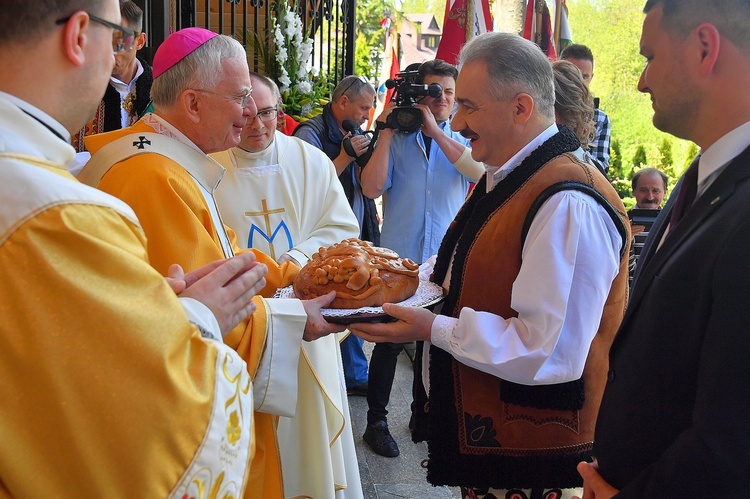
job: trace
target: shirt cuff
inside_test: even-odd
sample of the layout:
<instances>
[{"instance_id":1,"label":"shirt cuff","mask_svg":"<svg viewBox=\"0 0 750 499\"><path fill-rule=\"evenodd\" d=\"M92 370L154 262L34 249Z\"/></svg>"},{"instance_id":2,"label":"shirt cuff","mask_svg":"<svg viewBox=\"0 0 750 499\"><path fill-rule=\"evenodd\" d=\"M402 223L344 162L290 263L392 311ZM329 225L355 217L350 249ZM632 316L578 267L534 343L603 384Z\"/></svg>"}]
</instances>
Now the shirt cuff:
<instances>
[{"instance_id":1,"label":"shirt cuff","mask_svg":"<svg viewBox=\"0 0 750 499\"><path fill-rule=\"evenodd\" d=\"M288 417L293 417L296 411L298 384L298 366L303 333L307 318L302 302L295 299L262 299L263 305L267 307L268 315L267 334L265 348L253 381L253 393L256 411Z\"/></svg>"},{"instance_id":2,"label":"shirt cuff","mask_svg":"<svg viewBox=\"0 0 750 499\"><path fill-rule=\"evenodd\" d=\"M437 347L451 354L451 352L453 333L458 324L458 319L441 315L437 315L435 318L431 327L431 343Z\"/></svg>"},{"instance_id":3,"label":"shirt cuff","mask_svg":"<svg viewBox=\"0 0 750 499\"><path fill-rule=\"evenodd\" d=\"M307 264L311 260L308 256L298 249L292 248L286 254L293 259L292 261L300 267L302 267Z\"/></svg>"},{"instance_id":4,"label":"shirt cuff","mask_svg":"<svg viewBox=\"0 0 750 499\"><path fill-rule=\"evenodd\" d=\"M199 301L192 298L182 297L177 297L186 313L188 320L200 329L202 336L208 335L212 338L223 342L220 326L216 318L210 309L204 304Z\"/></svg>"}]
</instances>

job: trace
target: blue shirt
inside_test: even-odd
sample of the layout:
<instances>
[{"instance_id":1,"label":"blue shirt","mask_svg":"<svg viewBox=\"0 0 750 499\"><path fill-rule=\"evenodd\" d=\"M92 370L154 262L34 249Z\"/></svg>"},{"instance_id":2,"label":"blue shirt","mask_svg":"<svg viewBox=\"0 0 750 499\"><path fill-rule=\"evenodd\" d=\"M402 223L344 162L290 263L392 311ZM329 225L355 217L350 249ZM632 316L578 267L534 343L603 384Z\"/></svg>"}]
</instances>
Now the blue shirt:
<instances>
[{"instance_id":1,"label":"blue shirt","mask_svg":"<svg viewBox=\"0 0 750 499\"><path fill-rule=\"evenodd\" d=\"M444 235L466 197L470 180L457 171L434 140L430 142L429 162L426 154L423 133L419 132L409 134L395 133L390 145L388 176L383 197L384 217L381 236L382 246L392 249L402 257L407 257L421 264L437 252ZM470 141L451 129L447 121L438 125L447 136L468 147Z\"/></svg>"}]
</instances>

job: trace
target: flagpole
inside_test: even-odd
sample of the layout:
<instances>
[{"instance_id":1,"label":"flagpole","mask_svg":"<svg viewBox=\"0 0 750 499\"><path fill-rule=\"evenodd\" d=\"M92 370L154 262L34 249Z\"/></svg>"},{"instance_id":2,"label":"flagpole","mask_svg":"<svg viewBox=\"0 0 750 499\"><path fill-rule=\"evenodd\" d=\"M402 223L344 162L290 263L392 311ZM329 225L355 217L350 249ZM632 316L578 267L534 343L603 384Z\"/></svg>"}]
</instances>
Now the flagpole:
<instances>
[{"instance_id":1,"label":"flagpole","mask_svg":"<svg viewBox=\"0 0 750 499\"><path fill-rule=\"evenodd\" d=\"M555 12L554 35L554 43L557 50L560 51L560 31L562 11L562 4L563 0L555 0Z\"/></svg>"},{"instance_id":2,"label":"flagpole","mask_svg":"<svg viewBox=\"0 0 750 499\"><path fill-rule=\"evenodd\" d=\"M544 0L535 0L536 31L534 35L534 43L541 47L542 41L543 17L543 4Z\"/></svg>"},{"instance_id":3,"label":"flagpole","mask_svg":"<svg viewBox=\"0 0 750 499\"><path fill-rule=\"evenodd\" d=\"M474 35L474 30L476 18L476 8L474 0L467 0L466 24L465 39L466 42L470 41Z\"/></svg>"}]
</instances>

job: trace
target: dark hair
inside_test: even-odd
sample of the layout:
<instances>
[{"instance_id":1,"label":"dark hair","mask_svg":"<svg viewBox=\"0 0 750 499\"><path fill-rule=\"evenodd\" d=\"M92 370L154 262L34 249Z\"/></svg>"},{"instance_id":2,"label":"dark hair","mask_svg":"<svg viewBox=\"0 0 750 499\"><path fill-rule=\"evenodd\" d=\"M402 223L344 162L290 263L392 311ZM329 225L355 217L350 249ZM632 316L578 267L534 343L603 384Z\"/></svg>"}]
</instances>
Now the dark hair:
<instances>
[{"instance_id":1,"label":"dark hair","mask_svg":"<svg viewBox=\"0 0 750 499\"><path fill-rule=\"evenodd\" d=\"M457 80L458 74L458 69L454 66L442 60L436 59L422 63L419 67L419 71L417 79L417 83L423 84L425 80L426 76L430 75L451 77L455 80Z\"/></svg>"},{"instance_id":2,"label":"dark hair","mask_svg":"<svg viewBox=\"0 0 750 499\"><path fill-rule=\"evenodd\" d=\"M655 168L647 167L649 168L643 168L636 172L633 176L631 182L632 191L635 192L639 178L644 175L648 176L652 176L658 174L662 179L665 193L667 191L668 179L667 175L661 171Z\"/></svg>"},{"instance_id":3,"label":"dark hair","mask_svg":"<svg viewBox=\"0 0 750 499\"><path fill-rule=\"evenodd\" d=\"M131 0L121 0L120 7L120 11L122 19L122 22L135 31L139 32L143 32L143 12L141 8Z\"/></svg>"},{"instance_id":4,"label":"dark hair","mask_svg":"<svg viewBox=\"0 0 750 499\"><path fill-rule=\"evenodd\" d=\"M594 57L592 52L587 46L580 44L574 44L567 46L561 53L559 58L564 60L571 58L583 60L587 60L591 61L593 66L594 61Z\"/></svg>"},{"instance_id":5,"label":"dark hair","mask_svg":"<svg viewBox=\"0 0 750 499\"><path fill-rule=\"evenodd\" d=\"M37 42L52 33L56 27L55 23L58 19L63 19L79 11L86 11L95 15L99 13L102 5L102 0L0 0L0 45L7 44L28 44Z\"/></svg>"},{"instance_id":6,"label":"dark hair","mask_svg":"<svg viewBox=\"0 0 750 499\"><path fill-rule=\"evenodd\" d=\"M249 74L252 81L255 81L269 89L274 98L280 100L281 98L280 91L277 85L273 80L266 76L255 71L251 70Z\"/></svg>"},{"instance_id":7,"label":"dark hair","mask_svg":"<svg viewBox=\"0 0 750 499\"><path fill-rule=\"evenodd\" d=\"M667 32L685 37L696 27L703 22L708 23L717 28L721 35L727 38L745 54L750 56L750 1L746 0L648 0L643 10L645 14L657 6L661 6L663 10L662 26Z\"/></svg>"}]
</instances>

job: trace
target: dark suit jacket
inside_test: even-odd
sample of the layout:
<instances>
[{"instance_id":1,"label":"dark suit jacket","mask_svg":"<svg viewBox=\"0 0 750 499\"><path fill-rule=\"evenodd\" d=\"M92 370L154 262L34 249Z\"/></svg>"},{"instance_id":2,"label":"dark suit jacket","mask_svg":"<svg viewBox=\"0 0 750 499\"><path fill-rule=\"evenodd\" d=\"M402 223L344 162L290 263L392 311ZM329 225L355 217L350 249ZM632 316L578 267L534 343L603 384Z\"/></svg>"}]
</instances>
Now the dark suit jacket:
<instances>
[{"instance_id":1,"label":"dark suit jacket","mask_svg":"<svg viewBox=\"0 0 750 499\"><path fill-rule=\"evenodd\" d=\"M637 268L629 305L610 352L610 372L596 427L594 450L603 478L622 491L618 497L646 498L693 497L750 498L750 147L733 160L692 207L655 253L669 220L676 194L672 195L650 233Z\"/></svg>"}]
</instances>

